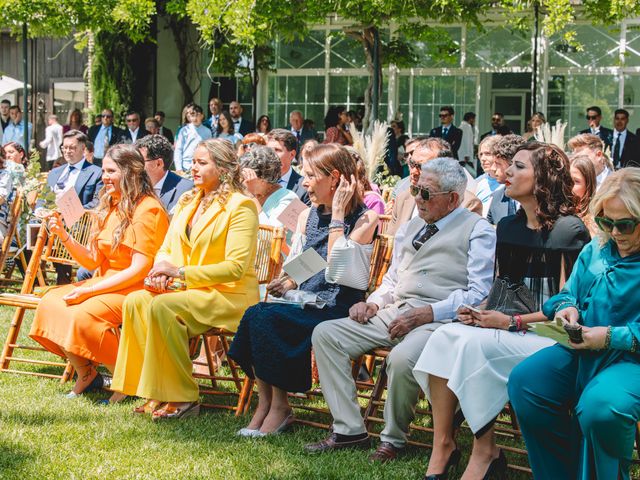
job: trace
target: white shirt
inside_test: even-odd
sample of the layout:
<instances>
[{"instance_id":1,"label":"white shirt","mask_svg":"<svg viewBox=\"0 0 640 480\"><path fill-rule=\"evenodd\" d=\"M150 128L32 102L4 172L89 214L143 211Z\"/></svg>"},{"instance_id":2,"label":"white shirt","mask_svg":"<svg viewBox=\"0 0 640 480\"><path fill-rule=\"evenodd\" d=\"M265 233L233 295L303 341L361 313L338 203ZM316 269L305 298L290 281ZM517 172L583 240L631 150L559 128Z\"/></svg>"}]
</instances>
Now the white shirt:
<instances>
[{"instance_id":1,"label":"white shirt","mask_svg":"<svg viewBox=\"0 0 640 480\"><path fill-rule=\"evenodd\" d=\"M163 186L165 182L168 175L168 170L164 175L153 187L156 194L159 198Z\"/></svg>"},{"instance_id":2,"label":"white shirt","mask_svg":"<svg viewBox=\"0 0 640 480\"><path fill-rule=\"evenodd\" d=\"M132 142L134 142L138 139L137 138L139 131L139 127L134 130L129 129L130 134L132 139Z\"/></svg>"},{"instance_id":3,"label":"white shirt","mask_svg":"<svg viewBox=\"0 0 640 480\"><path fill-rule=\"evenodd\" d=\"M457 310L462 304L477 305L483 301L491 287L493 280L494 263L496 243L496 231L486 220L482 219L475 224L470 236L467 265L468 277L468 285L466 290L460 289L451 292L447 298L431 304L433 312L433 321L439 321L454 318ZM375 303L380 309L400 299L393 294L398 281L398 273L397 269L402 260L399 256L403 248L394 248L389 269L383 278L381 285L368 297L367 302ZM407 222L398 229L395 235L395 242L398 246L404 242L412 242L413 239L406 236ZM448 215L434 223L442 231L450 221L464 209L460 207L454 210Z\"/></svg>"},{"instance_id":4,"label":"white shirt","mask_svg":"<svg viewBox=\"0 0 640 480\"><path fill-rule=\"evenodd\" d=\"M599 189L602 183L612 172L606 165L604 169L596 178L596 191Z\"/></svg>"},{"instance_id":5,"label":"white shirt","mask_svg":"<svg viewBox=\"0 0 640 480\"><path fill-rule=\"evenodd\" d=\"M463 132L461 144L458 153L458 158L461 160L465 160L465 158L473 162L474 156L474 135L473 128L467 121L461 121L460 128Z\"/></svg>"},{"instance_id":6,"label":"white shirt","mask_svg":"<svg viewBox=\"0 0 640 480\"><path fill-rule=\"evenodd\" d=\"M65 180L64 187L63 189L58 189L57 182L54 184L53 191L57 194L70 188L74 186L82 168L85 162L84 158L73 165L73 169L69 175ZM62 172L59 178L61 178L65 176L69 170L70 166L69 164Z\"/></svg>"},{"instance_id":7,"label":"white shirt","mask_svg":"<svg viewBox=\"0 0 640 480\"><path fill-rule=\"evenodd\" d=\"M63 130L62 126L58 123L46 127L45 132L45 139L39 143L40 148L46 149L46 161L54 161L61 157L60 145L62 144Z\"/></svg>"},{"instance_id":8,"label":"white shirt","mask_svg":"<svg viewBox=\"0 0 640 480\"><path fill-rule=\"evenodd\" d=\"M235 133L239 133L240 129L240 124L242 120L241 116L240 118L236 119L234 119L232 118L234 126L234 129Z\"/></svg>"}]
</instances>

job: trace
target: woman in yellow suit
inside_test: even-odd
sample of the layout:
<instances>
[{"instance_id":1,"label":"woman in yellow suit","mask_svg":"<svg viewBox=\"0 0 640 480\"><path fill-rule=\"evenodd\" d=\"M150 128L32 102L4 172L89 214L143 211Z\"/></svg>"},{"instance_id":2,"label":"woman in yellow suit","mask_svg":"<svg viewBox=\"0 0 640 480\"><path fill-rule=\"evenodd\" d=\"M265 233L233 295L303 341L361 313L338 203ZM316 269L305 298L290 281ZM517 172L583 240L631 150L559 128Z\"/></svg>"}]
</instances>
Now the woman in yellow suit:
<instances>
[{"instance_id":1,"label":"woman in yellow suit","mask_svg":"<svg viewBox=\"0 0 640 480\"><path fill-rule=\"evenodd\" d=\"M148 277L149 290L136 291L128 296L123 307L123 326L112 389L126 395L136 395L148 400L144 405L134 410L138 413L152 413L154 419L193 416L199 413L199 391L192 374L192 364L188 350L188 340L216 326L235 330L245 310L259 301L258 284L254 268L257 243L258 215L254 202L240 193L243 189L241 172L231 143L218 139L210 139L200 143L194 153L192 171L195 188L181 197L163 244ZM167 293L167 288L174 280L186 283L186 290ZM119 400L117 393L111 401Z\"/></svg>"}]
</instances>

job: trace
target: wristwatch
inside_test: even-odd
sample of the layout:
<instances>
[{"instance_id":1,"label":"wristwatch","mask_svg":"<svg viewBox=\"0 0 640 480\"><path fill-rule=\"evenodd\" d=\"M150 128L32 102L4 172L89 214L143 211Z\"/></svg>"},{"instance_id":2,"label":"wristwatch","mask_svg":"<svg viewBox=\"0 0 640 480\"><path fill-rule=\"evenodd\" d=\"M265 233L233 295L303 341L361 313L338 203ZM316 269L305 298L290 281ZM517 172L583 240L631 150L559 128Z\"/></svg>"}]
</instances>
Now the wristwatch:
<instances>
[{"instance_id":1,"label":"wristwatch","mask_svg":"<svg viewBox=\"0 0 640 480\"><path fill-rule=\"evenodd\" d=\"M178 275L180 279L180 280L185 281L185 270L184 266L178 268Z\"/></svg>"}]
</instances>

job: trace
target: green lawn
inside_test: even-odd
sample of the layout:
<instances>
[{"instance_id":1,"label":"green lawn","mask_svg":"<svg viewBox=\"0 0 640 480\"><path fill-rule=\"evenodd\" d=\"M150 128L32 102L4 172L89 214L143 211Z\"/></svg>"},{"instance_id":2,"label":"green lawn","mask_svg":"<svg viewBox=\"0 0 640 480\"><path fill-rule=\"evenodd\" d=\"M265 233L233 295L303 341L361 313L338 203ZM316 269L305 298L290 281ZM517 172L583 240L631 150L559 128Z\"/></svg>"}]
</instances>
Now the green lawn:
<instances>
[{"instance_id":1,"label":"green lawn","mask_svg":"<svg viewBox=\"0 0 640 480\"><path fill-rule=\"evenodd\" d=\"M247 418L236 419L232 414L222 411L205 411L200 417L178 422L151 423L150 418L132 414L132 407L141 401L135 400L108 407L98 405L94 402L108 394L93 394L77 400L65 400L64 395L71 385L61 385L57 381L28 376L2 373L0 377L0 479L185 479L246 479L250 478L295 479L421 479L426 469L428 451L411 447L401 460L388 465L370 465L367 460L368 452L357 451L315 456L305 454L302 449L303 444L326 437L325 431L297 425L292 432L264 439L239 439L234 433L247 422ZM0 307L0 337L4 342L10 319L11 309ZM472 435L465 431L458 437L467 454ZM511 472L509 479L531 478L525 474ZM28 313L25 324L29 325L32 314ZM427 424L429 419L418 419Z\"/></svg>"}]
</instances>

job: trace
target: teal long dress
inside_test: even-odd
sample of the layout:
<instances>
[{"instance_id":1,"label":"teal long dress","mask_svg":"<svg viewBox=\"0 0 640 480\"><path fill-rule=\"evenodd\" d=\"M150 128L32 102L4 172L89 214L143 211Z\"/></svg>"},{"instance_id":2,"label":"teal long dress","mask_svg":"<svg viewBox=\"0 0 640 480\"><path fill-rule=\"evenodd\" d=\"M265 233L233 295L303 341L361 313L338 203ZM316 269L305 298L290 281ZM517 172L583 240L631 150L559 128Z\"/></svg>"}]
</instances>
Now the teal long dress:
<instances>
[{"instance_id":1,"label":"teal long dress","mask_svg":"<svg viewBox=\"0 0 640 480\"><path fill-rule=\"evenodd\" d=\"M581 253L569 279L562 290L544 304L543 313L552 320L557 310L573 304L580 313L580 324L590 327L612 326L612 348L605 350L576 350L558 345L541 350L515 368L509 379L509 394L523 432L535 478L628 479L633 450L636 425L640 418L640 352L629 351L633 338L640 342L640 252L622 258L612 239L602 246L595 238Z\"/></svg>"}]
</instances>

